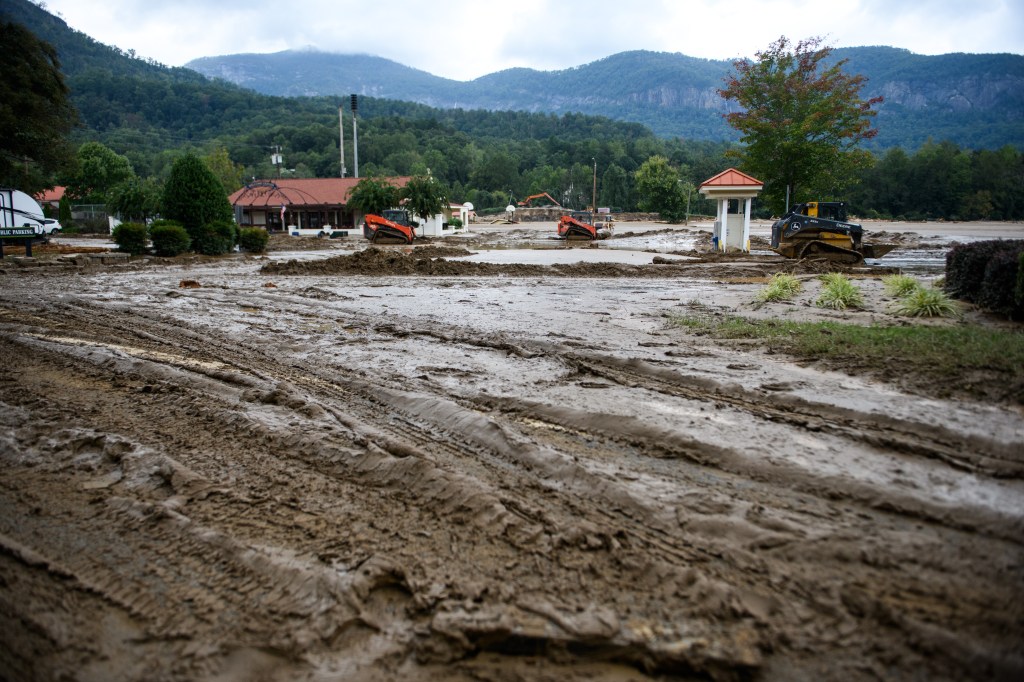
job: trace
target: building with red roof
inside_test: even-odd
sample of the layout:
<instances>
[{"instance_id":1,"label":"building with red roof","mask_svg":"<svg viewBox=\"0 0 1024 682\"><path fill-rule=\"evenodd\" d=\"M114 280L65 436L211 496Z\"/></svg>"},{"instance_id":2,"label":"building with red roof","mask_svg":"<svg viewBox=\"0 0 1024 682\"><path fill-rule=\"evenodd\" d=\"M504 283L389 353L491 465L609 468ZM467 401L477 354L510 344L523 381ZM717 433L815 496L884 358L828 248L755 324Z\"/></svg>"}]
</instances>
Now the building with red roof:
<instances>
[{"instance_id":1,"label":"building with red roof","mask_svg":"<svg viewBox=\"0 0 1024 682\"><path fill-rule=\"evenodd\" d=\"M66 188L62 186L55 186L57 187L45 190L34 197L41 205L46 204L55 209L59 209L59 203L65 194Z\"/></svg>"},{"instance_id":2,"label":"building with red roof","mask_svg":"<svg viewBox=\"0 0 1024 682\"><path fill-rule=\"evenodd\" d=\"M229 200L235 210L236 221L240 227L262 227L270 231L281 231L286 229L290 232L300 230L322 231L328 234L356 230L363 216L347 204L352 191L359 184L360 178L282 178L273 180L254 181L230 195ZM397 187L402 187L411 179L405 176L386 179Z\"/></svg>"}]
</instances>

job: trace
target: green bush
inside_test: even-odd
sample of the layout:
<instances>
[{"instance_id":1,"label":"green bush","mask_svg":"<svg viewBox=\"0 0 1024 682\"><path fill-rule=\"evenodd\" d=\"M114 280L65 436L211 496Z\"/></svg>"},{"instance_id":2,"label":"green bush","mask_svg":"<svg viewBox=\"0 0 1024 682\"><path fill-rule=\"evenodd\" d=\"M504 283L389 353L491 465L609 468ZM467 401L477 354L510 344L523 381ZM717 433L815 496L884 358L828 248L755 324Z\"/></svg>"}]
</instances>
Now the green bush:
<instances>
[{"instance_id":1,"label":"green bush","mask_svg":"<svg viewBox=\"0 0 1024 682\"><path fill-rule=\"evenodd\" d=\"M166 257L172 257L188 251L191 245L191 239L187 231L181 224L174 221L161 220L153 222L150 228L150 236L155 255Z\"/></svg>"},{"instance_id":2,"label":"green bush","mask_svg":"<svg viewBox=\"0 0 1024 682\"><path fill-rule=\"evenodd\" d=\"M112 239L118 246L118 250L122 252L126 252L132 255L138 255L147 252L147 229L145 225L137 223L122 223L114 228L112 235Z\"/></svg>"},{"instance_id":3,"label":"green bush","mask_svg":"<svg viewBox=\"0 0 1024 682\"><path fill-rule=\"evenodd\" d=\"M460 228L464 226L460 218L453 217L449 221L449 226L453 228Z\"/></svg>"},{"instance_id":4,"label":"green bush","mask_svg":"<svg viewBox=\"0 0 1024 682\"><path fill-rule=\"evenodd\" d=\"M234 214L223 185L204 162L194 153L189 152L175 161L165 184L161 200L163 215L184 225L193 239L193 243L197 251L204 253L198 246L199 242L217 241L217 237L207 234L206 226L214 222L231 221Z\"/></svg>"},{"instance_id":5,"label":"green bush","mask_svg":"<svg viewBox=\"0 0 1024 682\"><path fill-rule=\"evenodd\" d=\"M261 253L265 251L269 240L269 234L265 229L257 227L242 228L239 232L238 242L241 248L248 252L257 253Z\"/></svg>"},{"instance_id":6,"label":"green bush","mask_svg":"<svg viewBox=\"0 0 1024 682\"><path fill-rule=\"evenodd\" d=\"M1024 251L1022 251L1019 257L1016 288L1015 301L1018 306L1024 306Z\"/></svg>"},{"instance_id":7,"label":"green bush","mask_svg":"<svg viewBox=\"0 0 1024 682\"><path fill-rule=\"evenodd\" d=\"M89 218L80 220L75 222L79 229L79 232L83 234L101 234L106 235L111 234L108 218ZM62 231L66 230L66 226L62 223Z\"/></svg>"},{"instance_id":8,"label":"green bush","mask_svg":"<svg viewBox=\"0 0 1024 682\"><path fill-rule=\"evenodd\" d=\"M1024 301L1020 295L1022 263L1024 259L1024 240L991 240L955 246L946 256L946 291L953 297L975 303L988 310L1014 318L1024 318Z\"/></svg>"},{"instance_id":9,"label":"green bush","mask_svg":"<svg viewBox=\"0 0 1024 682\"><path fill-rule=\"evenodd\" d=\"M954 298L980 304L979 300L989 264L998 254L1010 252L1015 259L1024 249L1024 240L990 240L957 245L946 254L946 291ZM1008 291L1013 291L1016 285L1016 279L1001 285ZM999 276L1000 272L993 272L990 276ZM996 284L989 284L990 290Z\"/></svg>"},{"instance_id":10,"label":"green bush","mask_svg":"<svg viewBox=\"0 0 1024 682\"><path fill-rule=\"evenodd\" d=\"M205 255L221 255L227 253L233 248L236 238L236 232L234 224L228 221L215 221L204 225L198 229L193 237L193 247L196 252Z\"/></svg>"},{"instance_id":11,"label":"green bush","mask_svg":"<svg viewBox=\"0 0 1024 682\"><path fill-rule=\"evenodd\" d=\"M1016 301L1016 290L1018 281L1020 256L1024 251L1023 245L1020 252L1002 251L993 255L986 265L981 287L976 302L985 309L1008 317L1012 319L1024 319L1024 306L1019 305Z\"/></svg>"}]
</instances>

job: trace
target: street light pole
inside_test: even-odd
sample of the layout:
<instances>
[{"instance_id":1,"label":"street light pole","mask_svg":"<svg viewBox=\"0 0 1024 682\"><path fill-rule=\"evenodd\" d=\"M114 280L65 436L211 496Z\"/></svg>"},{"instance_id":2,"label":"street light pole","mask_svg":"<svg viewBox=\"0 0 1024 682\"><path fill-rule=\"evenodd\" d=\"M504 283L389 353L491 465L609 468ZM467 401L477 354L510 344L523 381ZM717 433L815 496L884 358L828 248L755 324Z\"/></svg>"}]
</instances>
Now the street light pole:
<instances>
[{"instance_id":1,"label":"street light pole","mask_svg":"<svg viewBox=\"0 0 1024 682\"><path fill-rule=\"evenodd\" d=\"M339 104L338 108L339 118L339 138L340 160L340 177L343 179L346 175L345 159L344 142L343 111L343 105Z\"/></svg>"},{"instance_id":2,"label":"street light pole","mask_svg":"<svg viewBox=\"0 0 1024 682\"><path fill-rule=\"evenodd\" d=\"M351 94L351 106L353 121L353 136L354 158L354 177L359 178L358 151L357 118L357 94Z\"/></svg>"}]
</instances>

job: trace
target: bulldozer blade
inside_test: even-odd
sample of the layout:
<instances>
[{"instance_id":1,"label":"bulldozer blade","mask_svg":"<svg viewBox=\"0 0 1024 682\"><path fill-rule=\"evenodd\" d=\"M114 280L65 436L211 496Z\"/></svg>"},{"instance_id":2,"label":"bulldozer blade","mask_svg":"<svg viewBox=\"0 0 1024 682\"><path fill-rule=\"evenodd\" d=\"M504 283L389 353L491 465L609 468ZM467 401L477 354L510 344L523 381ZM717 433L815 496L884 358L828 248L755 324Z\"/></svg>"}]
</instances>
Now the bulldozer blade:
<instances>
[{"instance_id":1,"label":"bulldozer blade","mask_svg":"<svg viewBox=\"0 0 1024 682\"><path fill-rule=\"evenodd\" d=\"M895 244L866 244L861 247L861 252L864 258L869 258L876 259L882 257L897 247Z\"/></svg>"}]
</instances>

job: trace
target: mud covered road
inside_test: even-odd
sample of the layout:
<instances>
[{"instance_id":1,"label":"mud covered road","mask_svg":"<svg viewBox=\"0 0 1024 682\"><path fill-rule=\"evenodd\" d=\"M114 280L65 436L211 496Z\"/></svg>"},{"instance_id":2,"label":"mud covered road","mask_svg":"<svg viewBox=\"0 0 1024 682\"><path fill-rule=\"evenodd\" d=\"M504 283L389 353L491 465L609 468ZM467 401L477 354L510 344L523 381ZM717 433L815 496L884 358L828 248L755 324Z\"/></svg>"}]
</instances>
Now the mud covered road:
<instances>
[{"instance_id":1,"label":"mud covered road","mask_svg":"<svg viewBox=\"0 0 1024 682\"><path fill-rule=\"evenodd\" d=\"M670 316L750 297L758 285L733 285L727 297L708 273L630 278L268 274L263 260L236 258L217 263L9 270L0 280L0 674L10 680L641 680L652 679L867 680L1022 679L1024 667L1024 417L1018 407L920 397L875 380L801 365L754 347L722 347L668 323Z\"/></svg>"}]
</instances>

